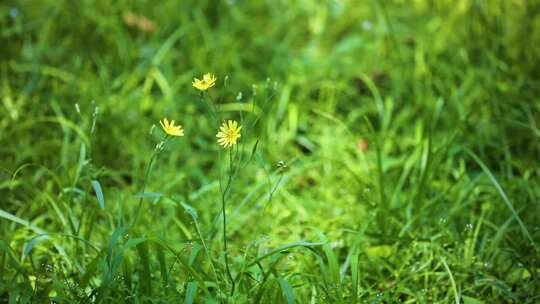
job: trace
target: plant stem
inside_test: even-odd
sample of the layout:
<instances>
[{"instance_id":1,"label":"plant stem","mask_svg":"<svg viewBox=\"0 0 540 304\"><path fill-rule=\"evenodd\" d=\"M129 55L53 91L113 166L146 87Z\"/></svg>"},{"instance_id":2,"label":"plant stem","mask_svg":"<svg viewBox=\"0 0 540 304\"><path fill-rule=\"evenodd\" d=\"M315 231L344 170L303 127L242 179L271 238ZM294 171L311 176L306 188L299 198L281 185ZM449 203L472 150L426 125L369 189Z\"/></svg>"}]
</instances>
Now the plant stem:
<instances>
[{"instance_id":1,"label":"plant stem","mask_svg":"<svg viewBox=\"0 0 540 304\"><path fill-rule=\"evenodd\" d=\"M215 105L214 104L208 92L207 93L206 91L201 93L201 99L205 104L208 108L210 112L211 118L213 120L216 122L216 126L219 126L220 122L219 112Z\"/></svg>"},{"instance_id":2,"label":"plant stem","mask_svg":"<svg viewBox=\"0 0 540 304\"><path fill-rule=\"evenodd\" d=\"M201 231L197 220L196 217L192 216L196 230L205 251L205 253L210 263L211 268L214 274L216 282L218 282L218 275L211 256L210 253L209 249L207 246ZM221 294L221 289L219 284L217 284L217 287L220 294Z\"/></svg>"},{"instance_id":3,"label":"plant stem","mask_svg":"<svg viewBox=\"0 0 540 304\"><path fill-rule=\"evenodd\" d=\"M148 178L150 174L153 163L159 154L165 146L170 137L166 136L164 140L161 143L162 147L156 147L147 165L143 181L142 191L140 195L140 199L138 205L135 218L134 219L130 226L130 227L134 227L134 226L138 220L142 206L144 198L144 194L146 189Z\"/></svg>"},{"instance_id":4,"label":"plant stem","mask_svg":"<svg viewBox=\"0 0 540 304\"><path fill-rule=\"evenodd\" d=\"M232 180L233 170L233 151L231 147L229 150L229 173L227 185L222 193L222 206L223 228L224 258L226 271L232 286L231 289L231 297L234 293L235 289L235 282L233 278L229 268L228 253L226 231L227 222L226 217L226 197L227 193L230 188Z\"/></svg>"}]
</instances>

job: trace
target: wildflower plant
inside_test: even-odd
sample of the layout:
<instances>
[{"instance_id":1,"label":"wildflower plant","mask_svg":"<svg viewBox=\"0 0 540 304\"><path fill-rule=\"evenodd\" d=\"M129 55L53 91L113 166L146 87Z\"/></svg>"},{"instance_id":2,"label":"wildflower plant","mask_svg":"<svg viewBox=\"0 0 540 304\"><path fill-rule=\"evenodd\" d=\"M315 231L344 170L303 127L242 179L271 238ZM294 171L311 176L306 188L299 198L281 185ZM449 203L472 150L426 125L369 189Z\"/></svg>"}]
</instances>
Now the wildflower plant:
<instances>
[{"instance_id":1,"label":"wildflower plant","mask_svg":"<svg viewBox=\"0 0 540 304\"><path fill-rule=\"evenodd\" d=\"M261 104L256 101L257 93L254 85L248 102L242 102L243 94L237 93L235 99L237 108L225 110L223 101L224 93L219 94L218 98L214 99L208 90L215 87L217 82L217 77L211 73L205 73L201 79L195 78L192 85L197 91L201 101L206 107L205 114L215 128L215 145L219 147L216 151L216 158L219 171L219 195L220 213L208 236L204 236L197 222L196 224L197 234L208 259L210 268L216 279L219 296L227 302L234 295L238 281L241 281L242 272L234 276L231 267L227 230L228 226L227 208L234 200L233 190L236 177L253 159L257 159L260 165L262 161L261 156L256 156L261 137L256 134L257 126L262 120L260 114L268 110L270 100L274 95L277 84L270 86L268 80L266 87L270 93L260 96L265 97ZM158 122L164 135L156 145L147 165L142 182L142 190L139 196L139 203L131 227L135 226L142 211L148 181L156 159L170 141L185 136L191 138L192 134L185 134L183 126L172 120L164 118ZM218 272L211 252L213 235L221 230L221 239L223 246L223 250L218 261L221 261L223 272ZM282 174L275 185L268 184L269 201L281 182ZM193 208L184 203L180 203L196 222L197 216ZM224 87L218 89L226 90L228 77L223 77ZM249 143L253 144L250 150L246 147ZM264 171L269 174L266 168ZM229 290L225 294L224 290Z\"/></svg>"},{"instance_id":2,"label":"wildflower plant","mask_svg":"<svg viewBox=\"0 0 540 304\"><path fill-rule=\"evenodd\" d=\"M241 135L242 126L237 121L229 119L223 122L216 135L217 143L228 150L228 167L226 177L224 177L220 170L219 186L221 201L222 238L223 246L223 261L227 276L231 286L230 295L233 296L235 289L235 280L230 269L228 246L227 245L227 200L231 192L238 159L239 151L237 143ZM217 101L213 100L207 90L215 85L217 78L211 73L206 73L201 80L195 78L192 85L201 92L200 96L201 100L207 107L208 118L218 126L221 119L221 110L220 108L223 94ZM225 77L224 83L226 87L228 77Z\"/></svg>"},{"instance_id":3,"label":"wildflower plant","mask_svg":"<svg viewBox=\"0 0 540 304\"><path fill-rule=\"evenodd\" d=\"M228 246L227 231L228 226L227 208L229 204L233 202L233 195L234 183L239 172L247 166L255 157L260 138L256 133L257 126L261 121L261 114L268 110L277 87L277 83L271 84L267 79L265 95L261 95L262 102L258 103L255 89L254 88L248 102L242 102L243 93L236 93L236 107L234 111L225 108L224 96L227 90L228 76L223 77L223 87L216 89L221 91L217 98L213 98L208 89L215 88L217 77L211 73L205 73L201 79L195 78L192 85L198 91L201 103L205 105L205 114L216 128L215 139L220 148L218 151L218 164L227 169L219 169L219 186L221 210L221 223L223 250L223 263L227 279L229 283L229 293L228 297L233 296L237 285L238 277L233 276L229 259L230 254ZM278 186L279 182L273 186L269 185L269 198ZM253 144L250 150L246 147L249 143ZM204 245L204 238L200 240ZM214 267L211 260L211 267Z\"/></svg>"}]
</instances>

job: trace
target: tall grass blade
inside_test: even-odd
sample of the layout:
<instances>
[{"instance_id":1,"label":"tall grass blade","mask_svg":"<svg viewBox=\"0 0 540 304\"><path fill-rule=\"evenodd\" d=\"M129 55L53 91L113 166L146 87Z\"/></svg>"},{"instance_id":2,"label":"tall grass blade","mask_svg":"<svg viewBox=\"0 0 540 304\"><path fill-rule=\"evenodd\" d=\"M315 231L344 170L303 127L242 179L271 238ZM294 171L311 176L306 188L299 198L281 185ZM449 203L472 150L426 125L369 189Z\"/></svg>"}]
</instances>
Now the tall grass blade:
<instances>
[{"instance_id":1,"label":"tall grass blade","mask_svg":"<svg viewBox=\"0 0 540 304\"><path fill-rule=\"evenodd\" d=\"M294 292L291 286L283 277L279 276L278 279L278 281L280 285L284 295L287 302L287 304L295 304Z\"/></svg>"},{"instance_id":2,"label":"tall grass blade","mask_svg":"<svg viewBox=\"0 0 540 304\"><path fill-rule=\"evenodd\" d=\"M184 304L190 304L194 303L195 298L197 293L197 286L198 288L197 282L189 282L187 285L186 292L185 301L184 299Z\"/></svg>"},{"instance_id":3,"label":"tall grass blade","mask_svg":"<svg viewBox=\"0 0 540 304\"><path fill-rule=\"evenodd\" d=\"M95 193L98 200L99 205L101 209L104 209L105 207L105 201L102 189L100 184L99 181L95 180L91 180L91 183Z\"/></svg>"},{"instance_id":4,"label":"tall grass blade","mask_svg":"<svg viewBox=\"0 0 540 304\"><path fill-rule=\"evenodd\" d=\"M465 150L477 163L488 177L509 209L510 209L515 219L518 223L523 233L528 239L536 251L538 252L538 248L527 228L519 216L513 205L506 194L502 187L486 165L482 162L478 156L469 149L465 148Z\"/></svg>"}]
</instances>

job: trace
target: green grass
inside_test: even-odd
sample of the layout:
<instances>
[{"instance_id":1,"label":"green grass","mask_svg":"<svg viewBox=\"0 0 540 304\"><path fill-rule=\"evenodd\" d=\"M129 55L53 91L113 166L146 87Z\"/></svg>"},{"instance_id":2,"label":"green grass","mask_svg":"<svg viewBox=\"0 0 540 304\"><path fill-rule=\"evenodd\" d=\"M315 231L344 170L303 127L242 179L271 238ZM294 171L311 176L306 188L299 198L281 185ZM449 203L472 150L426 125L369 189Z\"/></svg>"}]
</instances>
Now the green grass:
<instances>
[{"instance_id":1,"label":"green grass","mask_svg":"<svg viewBox=\"0 0 540 304\"><path fill-rule=\"evenodd\" d=\"M0 4L0 303L531 303L540 302L540 129L540 0L298 1L8 1ZM221 200L228 170L228 153L216 144L217 121L190 82L208 71L216 74L219 82L209 92L220 118L236 119L244 125L230 191L226 191L228 263L235 288L233 295L223 250ZM163 135L157 122L165 116L183 124L187 136L170 139L154 161L145 183L144 176L149 161ZM154 21L155 31L146 32L126 23L129 11Z\"/></svg>"}]
</instances>

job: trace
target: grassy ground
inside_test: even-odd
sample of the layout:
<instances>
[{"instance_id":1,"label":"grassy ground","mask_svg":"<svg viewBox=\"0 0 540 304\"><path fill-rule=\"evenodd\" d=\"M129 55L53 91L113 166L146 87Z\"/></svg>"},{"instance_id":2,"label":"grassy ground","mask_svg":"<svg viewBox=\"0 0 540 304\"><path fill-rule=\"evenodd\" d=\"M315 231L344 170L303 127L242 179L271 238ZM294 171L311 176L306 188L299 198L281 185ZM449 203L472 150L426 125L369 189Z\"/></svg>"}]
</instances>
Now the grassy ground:
<instances>
[{"instance_id":1,"label":"grassy ground","mask_svg":"<svg viewBox=\"0 0 540 304\"><path fill-rule=\"evenodd\" d=\"M540 303L540 166L540 2L535 0L297 1L8 1L0 4L0 303L222 303ZM215 143L218 119L240 120L243 132L235 151L230 191L224 191L229 175L229 152ZM163 135L157 122L164 116L182 123L186 136L170 139L154 161L145 181L147 165ZM208 91L212 103L203 102L190 81L208 71L216 74L219 82ZM222 197L226 203L228 255L223 253Z\"/></svg>"}]
</instances>

